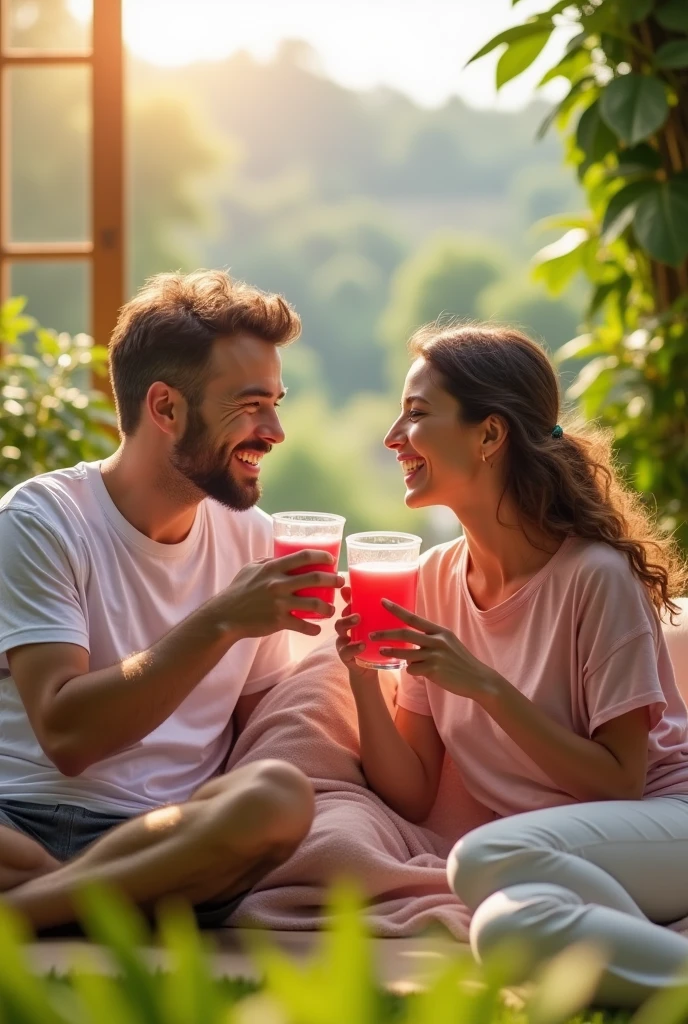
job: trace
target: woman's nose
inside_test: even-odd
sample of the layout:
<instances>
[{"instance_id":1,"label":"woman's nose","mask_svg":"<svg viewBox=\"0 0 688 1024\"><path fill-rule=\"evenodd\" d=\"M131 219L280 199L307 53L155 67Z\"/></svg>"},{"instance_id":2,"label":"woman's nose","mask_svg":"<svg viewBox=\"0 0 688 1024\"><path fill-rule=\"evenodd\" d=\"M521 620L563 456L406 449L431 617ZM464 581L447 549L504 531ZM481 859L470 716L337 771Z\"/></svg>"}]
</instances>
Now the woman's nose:
<instances>
[{"instance_id":1,"label":"woman's nose","mask_svg":"<svg viewBox=\"0 0 688 1024\"><path fill-rule=\"evenodd\" d=\"M389 430L384 439L384 445L390 449L395 449L401 447L405 440L405 435L401 428L400 420L397 420Z\"/></svg>"}]
</instances>

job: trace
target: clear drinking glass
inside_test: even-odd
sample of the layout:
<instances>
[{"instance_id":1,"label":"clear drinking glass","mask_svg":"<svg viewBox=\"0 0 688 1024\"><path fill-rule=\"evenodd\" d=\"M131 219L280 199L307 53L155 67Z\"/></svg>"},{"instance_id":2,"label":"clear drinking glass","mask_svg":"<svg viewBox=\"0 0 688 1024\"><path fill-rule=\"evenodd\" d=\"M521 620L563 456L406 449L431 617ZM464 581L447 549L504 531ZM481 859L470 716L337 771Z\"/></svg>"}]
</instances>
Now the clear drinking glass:
<instances>
[{"instance_id":1,"label":"clear drinking glass","mask_svg":"<svg viewBox=\"0 0 688 1024\"><path fill-rule=\"evenodd\" d=\"M345 518L335 514L296 511L275 513L272 517L273 524L274 558L296 553L305 549L317 549L330 553L335 561L331 564L327 563L311 565L291 571L293 575L316 571L325 572L336 575L338 566ZM299 597L315 597L334 605L334 587L329 588L306 588L295 592ZM293 611L294 616L307 619L321 619L326 617L320 613L313 612Z\"/></svg>"},{"instance_id":2,"label":"clear drinking glass","mask_svg":"<svg viewBox=\"0 0 688 1024\"><path fill-rule=\"evenodd\" d=\"M383 597L392 600L410 611L415 612L418 579L421 538L411 534L386 531L371 532L347 536L347 550L352 612L361 616L361 621L352 631L352 643L366 642L366 648L355 660L361 666L378 669L395 669L403 667L404 661L380 655L381 642L369 640L369 632L401 628L404 624L381 604ZM413 645L394 642L393 647L409 647ZM390 646L389 642L382 642L382 646Z\"/></svg>"}]
</instances>

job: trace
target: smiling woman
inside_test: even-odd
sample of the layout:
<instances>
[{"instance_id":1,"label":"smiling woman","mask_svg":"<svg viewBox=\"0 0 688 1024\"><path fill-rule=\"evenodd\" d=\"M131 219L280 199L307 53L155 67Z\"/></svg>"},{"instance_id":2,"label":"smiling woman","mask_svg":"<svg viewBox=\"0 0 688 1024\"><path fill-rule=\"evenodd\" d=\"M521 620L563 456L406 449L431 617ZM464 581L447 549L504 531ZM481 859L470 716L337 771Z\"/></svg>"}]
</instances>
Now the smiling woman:
<instances>
[{"instance_id":1,"label":"smiling woman","mask_svg":"<svg viewBox=\"0 0 688 1024\"><path fill-rule=\"evenodd\" d=\"M608 437L593 427L559 426L560 398L556 373L543 350L517 329L432 323L411 338L412 365L404 387L401 412L385 439L405 471L407 506L449 505L464 526L464 537L426 551L421 560L417 615L390 600L383 603L397 624L368 634L384 657L405 660L392 719L374 671L358 664L360 618L347 612L337 624L339 654L347 669L358 712L362 764L369 784L398 814L423 822L435 801L445 754L456 763L465 787L495 818L457 842L448 863L449 883L472 913L471 945L481 959L507 941L522 941L535 962L578 942L593 942L611 951L597 998L616 1004L640 1003L653 988L668 986L688 956L688 940L658 927L685 915L688 842L688 716L675 681L659 617L673 614L686 570L672 540L663 536L615 474Z\"/></svg>"}]
</instances>

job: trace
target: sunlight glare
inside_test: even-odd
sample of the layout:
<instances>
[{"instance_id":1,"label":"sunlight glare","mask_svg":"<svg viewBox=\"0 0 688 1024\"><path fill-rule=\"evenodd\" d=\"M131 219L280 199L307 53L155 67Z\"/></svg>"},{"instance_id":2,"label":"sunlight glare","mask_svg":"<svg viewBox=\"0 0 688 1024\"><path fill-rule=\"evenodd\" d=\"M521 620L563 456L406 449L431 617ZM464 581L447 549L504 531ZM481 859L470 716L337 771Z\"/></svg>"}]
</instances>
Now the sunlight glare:
<instances>
[{"instance_id":1,"label":"sunlight glare","mask_svg":"<svg viewBox=\"0 0 688 1024\"><path fill-rule=\"evenodd\" d=\"M497 23L504 28L542 6L541 0L523 0L514 12L510 0L482 0L478 6L469 0L344 0L253 0L241 4L226 0L123 0L124 40L130 52L138 58L165 68L197 62L222 60L244 49L259 60L270 60L283 40L304 40L314 49L323 72L345 87L364 90L381 86L403 91L421 105L436 106L457 93L476 106L518 107L532 99L533 87L558 50L562 50L567 37L551 42L532 68L497 96L494 86L494 68L498 53L465 69L464 62L492 33ZM82 20L89 18L93 0L67 0L72 13ZM548 84L544 95L560 99L560 81Z\"/></svg>"}]
</instances>

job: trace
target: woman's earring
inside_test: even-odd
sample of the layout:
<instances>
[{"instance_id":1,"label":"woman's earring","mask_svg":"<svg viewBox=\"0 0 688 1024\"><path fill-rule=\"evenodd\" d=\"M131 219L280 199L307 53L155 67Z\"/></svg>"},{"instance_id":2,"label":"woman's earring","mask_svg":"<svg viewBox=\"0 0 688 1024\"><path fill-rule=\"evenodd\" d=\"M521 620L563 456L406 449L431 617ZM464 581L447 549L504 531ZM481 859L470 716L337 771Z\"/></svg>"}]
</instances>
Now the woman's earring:
<instances>
[{"instance_id":1,"label":"woman's earring","mask_svg":"<svg viewBox=\"0 0 688 1024\"><path fill-rule=\"evenodd\" d=\"M484 464L486 461L486 459L484 449L481 453L481 457Z\"/></svg>"}]
</instances>

